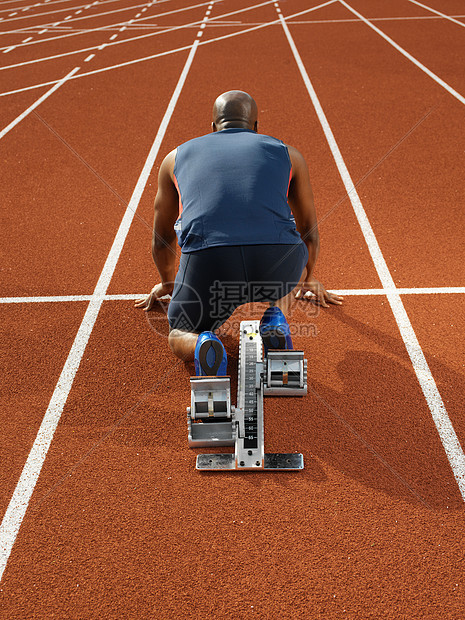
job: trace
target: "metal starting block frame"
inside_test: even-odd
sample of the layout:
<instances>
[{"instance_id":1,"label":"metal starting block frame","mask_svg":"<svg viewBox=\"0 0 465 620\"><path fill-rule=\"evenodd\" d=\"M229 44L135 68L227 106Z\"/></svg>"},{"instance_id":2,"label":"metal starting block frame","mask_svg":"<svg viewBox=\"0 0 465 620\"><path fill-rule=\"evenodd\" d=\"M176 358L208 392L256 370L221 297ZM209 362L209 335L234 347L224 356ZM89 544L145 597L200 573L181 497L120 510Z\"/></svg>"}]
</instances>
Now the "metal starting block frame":
<instances>
[{"instance_id":1,"label":"metal starting block frame","mask_svg":"<svg viewBox=\"0 0 465 620\"><path fill-rule=\"evenodd\" d=\"M286 350L270 350L264 361L262 355L262 341L259 331L259 321L241 321L240 329L237 408L231 405L230 377L191 377L191 406L187 408L188 438L190 447L210 447L235 446L235 453L201 454L197 456L196 466L198 470L262 471L269 470L303 470L303 455L298 453L282 454L265 454L264 447L263 399L265 395L304 396L307 392L307 362L302 351Z\"/></svg>"}]
</instances>

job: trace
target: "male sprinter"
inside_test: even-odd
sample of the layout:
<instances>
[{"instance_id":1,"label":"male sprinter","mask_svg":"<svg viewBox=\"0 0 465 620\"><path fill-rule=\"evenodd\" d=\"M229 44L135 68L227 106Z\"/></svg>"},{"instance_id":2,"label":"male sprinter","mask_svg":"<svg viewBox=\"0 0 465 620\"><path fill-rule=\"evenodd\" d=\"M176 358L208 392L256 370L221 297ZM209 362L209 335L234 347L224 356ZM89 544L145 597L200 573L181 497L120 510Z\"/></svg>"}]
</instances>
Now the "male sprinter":
<instances>
[{"instance_id":1,"label":"male sprinter","mask_svg":"<svg viewBox=\"0 0 465 620\"><path fill-rule=\"evenodd\" d=\"M152 252L161 280L146 298L136 302L137 307L150 310L161 296L173 294L168 308L169 344L175 355L185 360L194 360L197 375L225 375L227 362L224 347L213 331L223 323L239 305L254 301L271 302L261 321L260 330L266 348L293 348L289 328L284 315L293 297L315 296L321 305L342 304L342 298L328 292L312 275L319 249L319 238L313 196L306 163L299 151L274 138L257 133L257 106L251 96L241 91L229 91L219 96L213 107L212 133L190 140L168 154L160 166L153 229ZM182 251L179 270L175 276L176 235ZM218 312L218 292L224 308Z\"/></svg>"}]
</instances>

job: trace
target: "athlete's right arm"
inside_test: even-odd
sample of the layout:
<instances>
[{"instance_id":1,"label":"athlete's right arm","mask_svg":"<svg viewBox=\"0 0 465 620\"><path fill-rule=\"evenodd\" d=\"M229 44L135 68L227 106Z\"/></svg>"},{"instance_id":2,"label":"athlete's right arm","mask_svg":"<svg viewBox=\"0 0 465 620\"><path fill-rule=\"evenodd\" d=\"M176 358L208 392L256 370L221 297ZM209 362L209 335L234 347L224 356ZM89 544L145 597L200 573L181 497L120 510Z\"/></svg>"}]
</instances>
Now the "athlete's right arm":
<instances>
[{"instance_id":1,"label":"athlete's right arm","mask_svg":"<svg viewBox=\"0 0 465 620\"><path fill-rule=\"evenodd\" d=\"M149 311L155 304L158 299L172 292L176 273L175 267L176 251L176 234L174 228L179 212L179 202L178 193L174 181L174 166L176 149L167 155L160 166L158 178L158 188L154 205L154 220L152 240L152 256L161 278L161 283L155 285L150 293L146 298L136 301L135 305Z\"/></svg>"}]
</instances>

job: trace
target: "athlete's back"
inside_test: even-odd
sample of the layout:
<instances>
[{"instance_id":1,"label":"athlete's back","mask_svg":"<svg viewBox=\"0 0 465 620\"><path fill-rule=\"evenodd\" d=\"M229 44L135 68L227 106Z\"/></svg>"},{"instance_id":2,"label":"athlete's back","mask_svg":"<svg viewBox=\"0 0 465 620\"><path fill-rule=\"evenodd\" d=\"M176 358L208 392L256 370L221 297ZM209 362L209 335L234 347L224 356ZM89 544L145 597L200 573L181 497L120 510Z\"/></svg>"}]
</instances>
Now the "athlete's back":
<instances>
[{"instance_id":1,"label":"athlete's back","mask_svg":"<svg viewBox=\"0 0 465 620\"><path fill-rule=\"evenodd\" d=\"M174 173L180 196L181 215L176 224L179 243L184 253L215 246L300 243L300 236L296 229L287 200L291 170L291 164L286 145L277 139L246 129L225 129L186 142L177 149Z\"/></svg>"}]
</instances>

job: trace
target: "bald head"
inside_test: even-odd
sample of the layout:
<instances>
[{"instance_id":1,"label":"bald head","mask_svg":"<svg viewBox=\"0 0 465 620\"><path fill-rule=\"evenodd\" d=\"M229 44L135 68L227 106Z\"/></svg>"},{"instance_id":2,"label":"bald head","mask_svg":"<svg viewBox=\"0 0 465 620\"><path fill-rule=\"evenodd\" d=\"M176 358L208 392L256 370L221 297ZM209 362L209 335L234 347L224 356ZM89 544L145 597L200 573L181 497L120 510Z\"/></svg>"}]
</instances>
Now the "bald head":
<instances>
[{"instance_id":1,"label":"bald head","mask_svg":"<svg viewBox=\"0 0 465 620\"><path fill-rule=\"evenodd\" d=\"M254 100L248 93L242 91L235 90L222 93L216 100L213 107L212 118L212 125L213 131L219 131L230 128L241 128L257 130L257 117L258 113L257 106Z\"/></svg>"}]
</instances>

